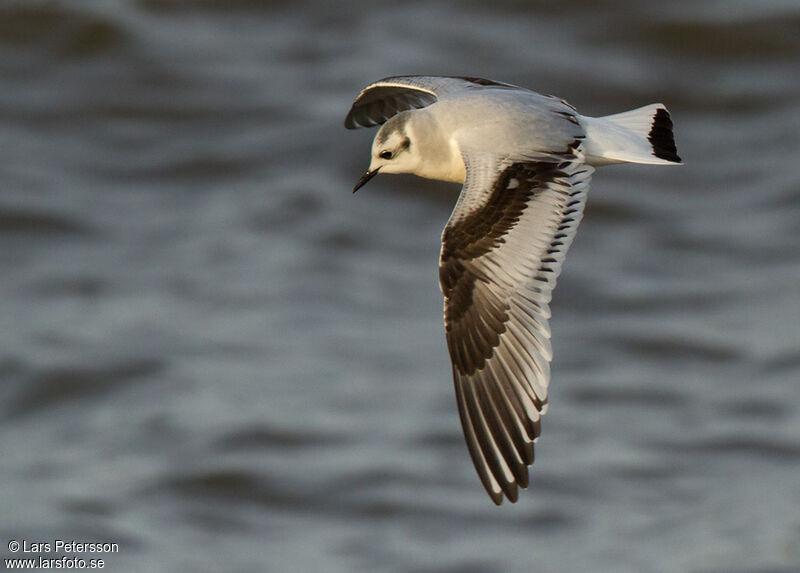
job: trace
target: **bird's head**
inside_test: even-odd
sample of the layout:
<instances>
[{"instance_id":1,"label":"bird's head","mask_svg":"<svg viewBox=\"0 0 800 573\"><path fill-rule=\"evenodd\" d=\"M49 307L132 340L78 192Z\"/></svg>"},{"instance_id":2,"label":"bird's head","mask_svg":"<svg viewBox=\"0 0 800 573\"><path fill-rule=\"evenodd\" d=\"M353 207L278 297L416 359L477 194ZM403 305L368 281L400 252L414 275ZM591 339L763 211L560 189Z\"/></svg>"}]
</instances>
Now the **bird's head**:
<instances>
[{"instance_id":1,"label":"bird's head","mask_svg":"<svg viewBox=\"0 0 800 573\"><path fill-rule=\"evenodd\" d=\"M371 160L369 168L353 189L353 193L379 173L414 173L420 164L420 158L417 148L413 142L413 138L408 128L409 112L403 112L394 116L380 128L373 141L371 155Z\"/></svg>"}]
</instances>

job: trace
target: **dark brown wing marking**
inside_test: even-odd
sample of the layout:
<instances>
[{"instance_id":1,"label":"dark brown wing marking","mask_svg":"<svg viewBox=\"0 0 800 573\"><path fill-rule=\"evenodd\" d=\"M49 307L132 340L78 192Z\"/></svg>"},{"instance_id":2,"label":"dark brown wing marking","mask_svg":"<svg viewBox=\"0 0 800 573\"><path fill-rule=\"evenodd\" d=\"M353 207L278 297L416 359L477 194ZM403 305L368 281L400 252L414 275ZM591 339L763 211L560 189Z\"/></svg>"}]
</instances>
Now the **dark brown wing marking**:
<instances>
[{"instance_id":1,"label":"dark brown wing marking","mask_svg":"<svg viewBox=\"0 0 800 573\"><path fill-rule=\"evenodd\" d=\"M522 89L507 83L476 77L454 76L449 76L455 79L460 79L473 84L480 85L478 86L506 87Z\"/></svg>"},{"instance_id":2,"label":"dark brown wing marking","mask_svg":"<svg viewBox=\"0 0 800 573\"><path fill-rule=\"evenodd\" d=\"M447 302L445 310L446 334L454 365L462 375L468 375L483 367L485 360L492 356L494 348L499 344L499 335L505 331L508 306L481 283L490 280L466 266L465 262L484 255L504 242L503 237L514 228L531 198L544 187L547 182L566 175L562 170L563 164L551 163L517 163L506 168L497 179L487 202L455 225L447 227L443 234L443 246L440 262L440 284Z\"/></svg>"}]
</instances>

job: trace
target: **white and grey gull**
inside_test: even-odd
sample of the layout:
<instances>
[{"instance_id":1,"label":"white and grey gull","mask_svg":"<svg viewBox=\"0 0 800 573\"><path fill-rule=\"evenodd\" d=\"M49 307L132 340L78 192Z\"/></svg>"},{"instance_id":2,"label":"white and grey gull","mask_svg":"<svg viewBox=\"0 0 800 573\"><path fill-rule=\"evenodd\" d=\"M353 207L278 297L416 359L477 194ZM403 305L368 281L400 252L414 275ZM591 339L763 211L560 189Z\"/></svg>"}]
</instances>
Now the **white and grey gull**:
<instances>
[{"instance_id":1,"label":"white and grey gull","mask_svg":"<svg viewBox=\"0 0 800 573\"><path fill-rule=\"evenodd\" d=\"M564 100L501 82L469 77L398 76L382 79L365 87L355 100L344 122L349 129L382 125L373 141L370 167L356 185L354 192L379 173L410 173L427 178L464 184L443 234L438 277L443 295L446 339L452 365L458 409L468 449L484 488L495 503L500 505L504 496L516 502L519 488L527 488L542 416L547 410L551 355L549 303L565 256L581 219L594 166L618 163L669 165L681 164L673 138L673 125L666 107L658 103L599 119L581 115Z\"/></svg>"}]
</instances>

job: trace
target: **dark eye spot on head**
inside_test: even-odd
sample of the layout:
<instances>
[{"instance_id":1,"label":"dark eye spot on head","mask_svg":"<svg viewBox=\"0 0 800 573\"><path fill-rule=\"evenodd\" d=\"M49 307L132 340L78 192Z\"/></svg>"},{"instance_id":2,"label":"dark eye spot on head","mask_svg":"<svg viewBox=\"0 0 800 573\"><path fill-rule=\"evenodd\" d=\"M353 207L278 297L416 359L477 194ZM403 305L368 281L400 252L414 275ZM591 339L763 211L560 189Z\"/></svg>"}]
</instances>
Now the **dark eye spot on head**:
<instances>
[{"instance_id":1,"label":"dark eye spot on head","mask_svg":"<svg viewBox=\"0 0 800 573\"><path fill-rule=\"evenodd\" d=\"M410 145L410 139L407 137L405 137L402 142L401 145L400 149L407 149Z\"/></svg>"},{"instance_id":2,"label":"dark eye spot on head","mask_svg":"<svg viewBox=\"0 0 800 573\"><path fill-rule=\"evenodd\" d=\"M392 157L392 152L388 150L386 150L379 153L379 157L383 159L391 159Z\"/></svg>"}]
</instances>

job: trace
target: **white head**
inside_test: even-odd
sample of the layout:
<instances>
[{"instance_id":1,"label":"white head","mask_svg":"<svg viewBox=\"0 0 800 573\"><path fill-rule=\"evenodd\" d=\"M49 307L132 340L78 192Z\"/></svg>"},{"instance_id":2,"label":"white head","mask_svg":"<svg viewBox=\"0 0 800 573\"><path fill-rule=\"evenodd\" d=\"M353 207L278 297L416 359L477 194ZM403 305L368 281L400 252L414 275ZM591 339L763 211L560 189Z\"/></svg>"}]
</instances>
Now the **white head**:
<instances>
[{"instance_id":1,"label":"white head","mask_svg":"<svg viewBox=\"0 0 800 573\"><path fill-rule=\"evenodd\" d=\"M415 173L419 168L421 161L419 146L415 144L412 132L409 128L409 122L410 112L402 112L389 119L380 129L373 140L370 167L352 190L355 192L380 172L385 173Z\"/></svg>"}]
</instances>

